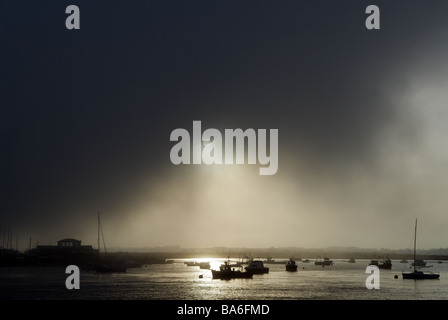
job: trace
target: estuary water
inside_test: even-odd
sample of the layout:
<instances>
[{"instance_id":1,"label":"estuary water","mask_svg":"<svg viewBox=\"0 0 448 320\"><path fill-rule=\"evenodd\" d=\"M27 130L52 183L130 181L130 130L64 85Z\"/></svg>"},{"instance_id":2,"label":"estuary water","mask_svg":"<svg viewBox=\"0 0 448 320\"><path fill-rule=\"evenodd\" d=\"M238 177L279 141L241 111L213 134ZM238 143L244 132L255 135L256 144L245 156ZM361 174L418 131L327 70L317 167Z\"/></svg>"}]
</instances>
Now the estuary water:
<instances>
[{"instance_id":1,"label":"estuary water","mask_svg":"<svg viewBox=\"0 0 448 320\"><path fill-rule=\"evenodd\" d=\"M380 270L379 289L366 289L367 276L366 268L370 260L358 260L354 263L348 263L347 260L335 259L332 266L316 266L313 261L306 263L298 261L298 272L286 272L284 264L266 264L270 269L268 274L254 275L252 279L212 280L211 271L193 266L187 266L184 261L175 259L173 263L148 265L141 268L129 268L126 273L99 274L95 272L80 271L80 290L68 290L65 285L67 275L64 268L12 267L0 268L0 299L5 300L132 300L300 300L306 299L317 300L448 300L448 262L426 261L431 267L426 269L440 274L440 280L404 280L400 274L404 271L410 271L410 263L401 263L397 260L392 260L392 270ZM224 259L200 259L204 261L210 261L212 269L217 269Z\"/></svg>"}]
</instances>

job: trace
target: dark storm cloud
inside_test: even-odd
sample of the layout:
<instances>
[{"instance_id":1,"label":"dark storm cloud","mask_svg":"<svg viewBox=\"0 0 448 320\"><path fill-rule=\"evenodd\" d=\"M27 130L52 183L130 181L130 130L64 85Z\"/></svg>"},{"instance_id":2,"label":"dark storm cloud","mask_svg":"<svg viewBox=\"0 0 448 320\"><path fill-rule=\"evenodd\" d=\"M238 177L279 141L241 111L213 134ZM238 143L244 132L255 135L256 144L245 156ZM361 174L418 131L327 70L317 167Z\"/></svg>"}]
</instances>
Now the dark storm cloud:
<instances>
[{"instance_id":1,"label":"dark storm cloud","mask_svg":"<svg viewBox=\"0 0 448 320\"><path fill-rule=\"evenodd\" d=\"M394 107L395 97L406 89L406 70L418 60L419 44L436 30L446 29L443 14L447 5L443 2L375 2L381 8L382 30L369 31L364 27L366 2L362 1L179 1L93 2L89 1L32 3L8 1L2 5L2 80L5 93L2 99L2 206L0 223L17 224L22 220L29 226L38 222L63 221L65 212L85 218L101 207L126 208L143 186L149 183L154 190L170 171L169 152L169 133L176 128L183 127L191 131L192 120L203 120L204 127L227 128L279 128L279 175L285 162L290 171L296 158L314 174L349 168L354 163L374 162L378 133L395 123L399 115ZM81 30L65 30L65 6L76 3L81 9Z\"/></svg>"}]
</instances>

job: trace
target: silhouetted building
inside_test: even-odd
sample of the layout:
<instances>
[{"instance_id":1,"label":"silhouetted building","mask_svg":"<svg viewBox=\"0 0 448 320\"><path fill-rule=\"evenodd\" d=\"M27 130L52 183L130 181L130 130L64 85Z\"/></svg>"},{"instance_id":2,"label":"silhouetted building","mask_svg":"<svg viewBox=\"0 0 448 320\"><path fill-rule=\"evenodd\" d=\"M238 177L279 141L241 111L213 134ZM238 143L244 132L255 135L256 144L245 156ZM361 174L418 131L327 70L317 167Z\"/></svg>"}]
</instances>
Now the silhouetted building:
<instances>
[{"instance_id":1,"label":"silhouetted building","mask_svg":"<svg viewBox=\"0 0 448 320\"><path fill-rule=\"evenodd\" d=\"M80 240L69 238L68 238L57 241L57 245L38 245L34 248L26 252L26 256L37 264L42 265L42 264L47 265L72 264L83 263L91 260L97 257L98 251L90 245L82 245Z\"/></svg>"},{"instance_id":2,"label":"silhouetted building","mask_svg":"<svg viewBox=\"0 0 448 320\"><path fill-rule=\"evenodd\" d=\"M72 239L68 238L64 239L58 241L58 246L46 245L40 245L36 246L36 248L31 250L35 254L42 256L43 255L55 255L78 254L89 254L97 252L91 245L81 245L81 240Z\"/></svg>"},{"instance_id":3,"label":"silhouetted building","mask_svg":"<svg viewBox=\"0 0 448 320\"><path fill-rule=\"evenodd\" d=\"M81 240L71 239L63 239L58 241L58 247L81 247ZM90 246L84 246L87 247L92 247Z\"/></svg>"}]
</instances>

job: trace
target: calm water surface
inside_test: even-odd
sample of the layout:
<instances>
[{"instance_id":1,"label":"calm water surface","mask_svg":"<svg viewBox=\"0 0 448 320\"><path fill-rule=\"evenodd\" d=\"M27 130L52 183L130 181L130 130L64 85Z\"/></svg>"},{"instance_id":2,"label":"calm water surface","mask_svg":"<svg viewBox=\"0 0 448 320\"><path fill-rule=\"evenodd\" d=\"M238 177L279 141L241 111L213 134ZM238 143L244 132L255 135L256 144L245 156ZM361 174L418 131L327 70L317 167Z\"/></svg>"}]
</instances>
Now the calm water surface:
<instances>
[{"instance_id":1,"label":"calm water surface","mask_svg":"<svg viewBox=\"0 0 448 320\"><path fill-rule=\"evenodd\" d=\"M315 266L313 262L308 263L298 262L299 267L297 272L286 272L284 264L265 264L271 269L268 274L254 275L252 279L213 280L210 271L188 266L180 259L171 264L149 265L143 268L130 268L126 273L108 274L98 274L94 272L81 272L80 290L66 290L65 283L66 276L64 268L0 268L0 300L11 299L17 300L32 299L56 300L61 299L106 300L110 299L127 300L153 300L157 299L170 300L280 300L303 299L336 300L425 300L448 300L448 262L426 261L434 267L427 269L440 274L440 280L402 280L401 271L410 271L410 265L394 261L391 270L380 270L380 290L368 290L364 284L368 276L365 272L369 260L358 260L354 263L336 259L333 266ZM214 269L218 268L224 259L206 259Z\"/></svg>"}]
</instances>

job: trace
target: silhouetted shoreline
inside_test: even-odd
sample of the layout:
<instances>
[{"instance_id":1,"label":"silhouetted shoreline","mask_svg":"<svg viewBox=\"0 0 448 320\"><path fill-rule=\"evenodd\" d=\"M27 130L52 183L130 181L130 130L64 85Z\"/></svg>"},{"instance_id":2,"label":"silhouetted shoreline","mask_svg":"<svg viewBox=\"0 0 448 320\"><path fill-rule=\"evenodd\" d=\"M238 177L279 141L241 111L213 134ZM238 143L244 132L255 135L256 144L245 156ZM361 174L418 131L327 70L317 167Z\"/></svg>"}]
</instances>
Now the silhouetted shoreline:
<instances>
[{"instance_id":1,"label":"silhouetted shoreline","mask_svg":"<svg viewBox=\"0 0 448 320\"><path fill-rule=\"evenodd\" d=\"M96 264L99 258L98 254L94 252L90 253L62 253L58 255L40 255L27 252L23 253L16 250L8 249L0 249L0 267L12 267L16 266L25 267L44 267L65 266L73 264L75 265L88 267L90 265ZM109 261L122 261L131 267L153 264L169 263L164 254L117 252L111 252L106 255L102 254L100 257L102 262Z\"/></svg>"},{"instance_id":2,"label":"silhouetted shoreline","mask_svg":"<svg viewBox=\"0 0 448 320\"><path fill-rule=\"evenodd\" d=\"M151 252L136 252L131 249L127 250L107 252L107 258L121 260L137 265L144 265L170 263L175 259L208 258L227 258L229 255L234 258L242 258L246 257L287 259L293 257L297 259L306 258L314 258L318 256L327 256L333 259L368 259L384 257L388 256L391 260L412 259L412 252L407 249L394 250L388 249L337 248L315 248L311 249L301 248L256 248L252 249L244 248L228 248L220 247L218 248L197 248L181 249L164 252L163 251ZM19 251L11 249L0 249L0 266L66 266L70 264L85 265L95 262L98 257L98 252L94 250L88 253L70 253L55 255L40 255L30 250L23 253ZM421 259L428 260L448 260L448 249L432 249L430 250L419 250L418 254Z\"/></svg>"}]
</instances>

